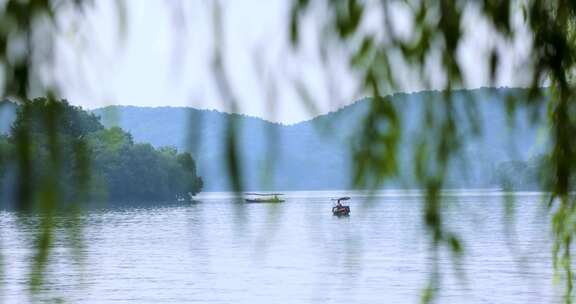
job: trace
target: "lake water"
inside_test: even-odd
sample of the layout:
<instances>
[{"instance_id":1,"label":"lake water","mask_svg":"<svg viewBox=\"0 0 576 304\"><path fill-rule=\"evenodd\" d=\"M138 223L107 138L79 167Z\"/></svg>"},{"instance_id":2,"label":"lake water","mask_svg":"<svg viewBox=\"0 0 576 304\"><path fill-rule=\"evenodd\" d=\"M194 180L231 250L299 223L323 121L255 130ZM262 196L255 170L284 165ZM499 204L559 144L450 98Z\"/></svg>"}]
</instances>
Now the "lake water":
<instances>
[{"instance_id":1,"label":"lake water","mask_svg":"<svg viewBox=\"0 0 576 304\"><path fill-rule=\"evenodd\" d=\"M89 211L82 218L84 233L83 261L71 258L71 243L64 237L57 238L47 282L39 299L59 299L69 303L418 303L434 263L430 251L429 241L422 224L422 197L416 192L379 192L368 202L362 192L289 192L283 204L241 204L238 198L222 193L203 194L197 202L157 207L105 209ZM503 193L491 191L447 192L443 201L450 206L445 213L447 228L463 238L465 254L461 263L455 263L447 250L440 250L438 261L441 277L438 299L440 303L555 303L561 301L561 287L554 285L551 257L551 236L547 218L543 212L541 195L534 193L516 193L516 221L506 224ZM3 303L29 303L26 283L31 252L30 240L39 232L17 219L14 213L4 211L0 217L4 271L0 293ZM339 218L332 215L330 198L336 195L351 195L351 216ZM67 222L61 218L58 232Z\"/></svg>"}]
</instances>

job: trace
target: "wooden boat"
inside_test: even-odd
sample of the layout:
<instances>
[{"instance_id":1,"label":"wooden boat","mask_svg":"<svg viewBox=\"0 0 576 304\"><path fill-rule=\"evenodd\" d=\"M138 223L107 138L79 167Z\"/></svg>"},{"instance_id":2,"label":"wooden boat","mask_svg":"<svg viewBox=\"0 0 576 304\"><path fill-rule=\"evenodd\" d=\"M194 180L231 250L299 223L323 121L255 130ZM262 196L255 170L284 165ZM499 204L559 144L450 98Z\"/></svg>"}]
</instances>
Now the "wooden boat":
<instances>
[{"instance_id":1,"label":"wooden boat","mask_svg":"<svg viewBox=\"0 0 576 304\"><path fill-rule=\"evenodd\" d=\"M284 202L284 200L280 196L284 194L278 193L245 193L246 196L245 201L249 203L277 203Z\"/></svg>"},{"instance_id":2,"label":"wooden boat","mask_svg":"<svg viewBox=\"0 0 576 304\"><path fill-rule=\"evenodd\" d=\"M342 206L341 201L350 200L350 197L340 197L342 198L334 199L332 200L335 201L336 201L336 207L335 205L332 209L333 215L338 216L348 216L350 213L350 207L345 205L343 205Z\"/></svg>"}]
</instances>

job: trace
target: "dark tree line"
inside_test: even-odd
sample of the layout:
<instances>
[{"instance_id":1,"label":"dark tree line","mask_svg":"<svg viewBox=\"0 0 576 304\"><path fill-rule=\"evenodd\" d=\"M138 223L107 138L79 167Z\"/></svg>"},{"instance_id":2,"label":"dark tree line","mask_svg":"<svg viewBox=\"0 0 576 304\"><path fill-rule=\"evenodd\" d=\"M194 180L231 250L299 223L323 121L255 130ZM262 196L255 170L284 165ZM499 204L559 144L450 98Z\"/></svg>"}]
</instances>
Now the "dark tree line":
<instances>
[{"instance_id":1,"label":"dark tree line","mask_svg":"<svg viewBox=\"0 0 576 304\"><path fill-rule=\"evenodd\" d=\"M1 167L2 185L4 189L13 189L12 193L5 193L8 197L30 203L21 207L30 209L40 196L52 193L59 195L59 201L71 202L89 200L130 201L162 201L186 198L199 192L202 187L202 179L197 176L195 161L188 152L180 153L174 148L170 147L155 148L149 144L135 143L130 134L117 127L106 129L100 122L99 117L69 104L66 100L57 101L45 98L38 98L19 105L16 118L8 135L0 139L0 152L4 159L10 159L11 154L17 154L23 162Z\"/></svg>"}]
</instances>

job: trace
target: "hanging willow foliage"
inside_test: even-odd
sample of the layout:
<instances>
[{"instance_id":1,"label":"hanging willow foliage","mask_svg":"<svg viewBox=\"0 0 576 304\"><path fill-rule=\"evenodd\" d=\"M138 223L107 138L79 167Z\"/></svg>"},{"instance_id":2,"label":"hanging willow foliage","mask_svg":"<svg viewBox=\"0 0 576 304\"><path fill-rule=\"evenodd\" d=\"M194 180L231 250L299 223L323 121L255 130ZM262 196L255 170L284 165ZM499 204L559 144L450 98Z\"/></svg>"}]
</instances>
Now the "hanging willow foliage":
<instances>
[{"instance_id":1,"label":"hanging willow foliage","mask_svg":"<svg viewBox=\"0 0 576 304\"><path fill-rule=\"evenodd\" d=\"M412 80L426 86L441 76L445 92L443 100L428 100L423 115L421 130L413 154L414 173L422 188L426 190L426 197L423 202L424 220L431 239L433 258L437 259L439 247L446 246L456 255L460 255L463 249L459 238L452 232L446 230L442 216L443 205L440 193L445 181L447 169L454 158L460 154L463 141L477 133L479 121L472 101L466 109L455 107L452 88L465 87L464 66L458 59L465 37L465 16L475 15L492 30L493 38L511 46L513 40L525 37L532 48L522 73L529 76L530 96L507 96L507 106L510 118L515 108L520 106L529 107L537 120L541 109L547 109L549 115L544 118L549 128L550 143L544 175L553 178L543 181L542 189L550 190L549 209L552 214L554 267L563 273L562 278L565 285L565 303L571 303L573 296L573 279L570 250L575 231L576 207L572 193L576 158L576 143L571 135L576 131L575 92L574 80L576 45L576 2L559 0L547 1L460 1L456 0L434 1L317 1L293 0L289 29L292 46L299 47L303 21L308 14L320 19L323 48L345 49L348 53L348 66L360 81L362 90L374 97L373 107L363 123L363 136L354 148L356 185L377 188L389 179L398 175L398 147L402 133L398 123L398 106L382 97L385 93L402 89L399 69L414 71ZM484 63L488 67L492 83L496 83L501 61L501 54L496 43ZM424 303L432 301L440 279L436 262L422 299ZM393 16L401 10L410 20L409 34L400 34ZM470 126L457 125L454 119L462 110ZM366 25L377 11L377 31L367 29ZM520 37L518 25L513 20L521 15L521 25L529 34ZM440 61L439 72L427 69ZM549 87L550 93L543 99L544 86ZM385 121L387 128L378 127ZM465 129L474 130L466 134Z\"/></svg>"},{"instance_id":2,"label":"hanging willow foliage","mask_svg":"<svg viewBox=\"0 0 576 304\"><path fill-rule=\"evenodd\" d=\"M491 28L493 36L506 43L518 39L518 29L514 22L517 15L521 17L531 48L523 75L530 78L530 96L509 96L507 106L510 113L520 106L531 108L535 114L546 108L550 139L546 176L552 176L545 189L550 189L549 209L552 214L554 267L563 273L566 303L571 303L573 296L573 278L570 249L575 232L576 204L572 195L576 153L576 144L571 136L576 130L574 73L576 48L576 2L568 0L469 1L459 0L423 1L393 1L327 0L321 1L293 0L287 29L293 48L300 47L304 19L312 15L321 25L321 54L330 54L330 47L345 50L344 60L360 84L359 90L373 96L372 108L362 122L363 137L353 146L355 171L354 181L357 186L375 189L399 174L398 149L403 135L398 107L384 96L388 93L402 89L399 69L411 71L418 77L413 80L425 87L439 80L446 92L441 100L429 100L423 110L421 132L414 144L413 174L427 195L423 201L424 221L430 236L432 256L436 258L441 247L449 248L456 258L464 253L461 241L455 233L446 229L442 211L444 207L440 191L445 183L447 169L458 155L467 136L477 136L479 123L473 103L463 108L455 104L450 90L466 86L462 63L458 59L458 53L466 37L464 19L472 12ZM42 71L52 70L53 44L61 22L72 14L81 15L90 7L92 1L24 0L6 0L0 9L0 95L24 102L33 96L47 95L49 100L59 99L58 88ZM63 203L58 183L64 149L74 155L79 192L86 188L90 177L90 170L85 142L79 139L66 149L60 146L57 132L60 112L47 110L39 119L48 132L48 153L53 174L41 178L35 185L30 178L34 161L34 145L31 132L25 128L18 130L13 150L5 149L0 137L0 165L3 172L9 168L16 169L16 195L11 199L20 211L39 210L45 215L37 226L41 231L37 240L30 282L33 292L41 286L54 237L53 228L55 211L64 207L75 214L79 211L78 203L85 199L81 192L67 204ZM216 84L226 102L234 106L237 102L226 75L222 47L217 44L212 62ZM236 190L242 190L241 166L238 162L235 123L231 123L226 141L229 175ZM491 81L495 83L501 62L500 50L495 45L484 63L490 72ZM423 294L423 303L432 301L439 286L440 270L436 262L429 283ZM399 34L394 18L400 6L411 24L409 34ZM80 247L82 233L77 220L69 231ZM221 37L219 6L215 5L215 37ZM457 125L455 118L459 114L468 118L466 126ZM366 23L377 24L375 31L366 29ZM375 10L378 22L368 20ZM432 74L428 68L438 64L438 69ZM542 99L543 85L550 92Z\"/></svg>"}]
</instances>

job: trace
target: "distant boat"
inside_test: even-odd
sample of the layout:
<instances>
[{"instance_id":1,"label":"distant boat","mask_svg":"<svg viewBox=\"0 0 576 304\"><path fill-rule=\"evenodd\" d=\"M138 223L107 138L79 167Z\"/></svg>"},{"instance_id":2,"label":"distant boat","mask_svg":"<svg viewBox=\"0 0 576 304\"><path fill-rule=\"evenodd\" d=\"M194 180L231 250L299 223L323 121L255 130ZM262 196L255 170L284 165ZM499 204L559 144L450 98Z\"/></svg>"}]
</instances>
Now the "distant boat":
<instances>
[{"instance_id":1,"label":"distant boat","mask_svg":"<svg viewBox=\"0 0 576 304\"><path fill-rule=\"evenodd\" d=\"M187 193L187 194L183 196L177 195L176 198L178 202L198 202L198 201L194 199L194 195L190 192ZM189 197L186 197L187 196Z\"/></svg>"},{"instance_id":2,"label":"distant boat","mask_svg":"<svg viewBox=\"0 0 576 304\"><path fill-rule=\"evenodd\" d=\"M348 216L350 212L350 207L345 205L343 205L342 206L341 201L350 200L350 197L340 197L342 198L334 199L332 200L335 201L336 201L336 207L335 205L332 209L333 215L338 216Z\"/></svg>"},{"instance_id":3,"label":"distant boat","mask_svg":"<svg viewBox=\"0 0 576 304\"><path fill-rule=\"evenodd\" d=\"M245 201L249 203L277 203L284 202L284 199L280 198L283 194L279 193L245 193L246 196Z\"/></svg>"}]
</instances>

